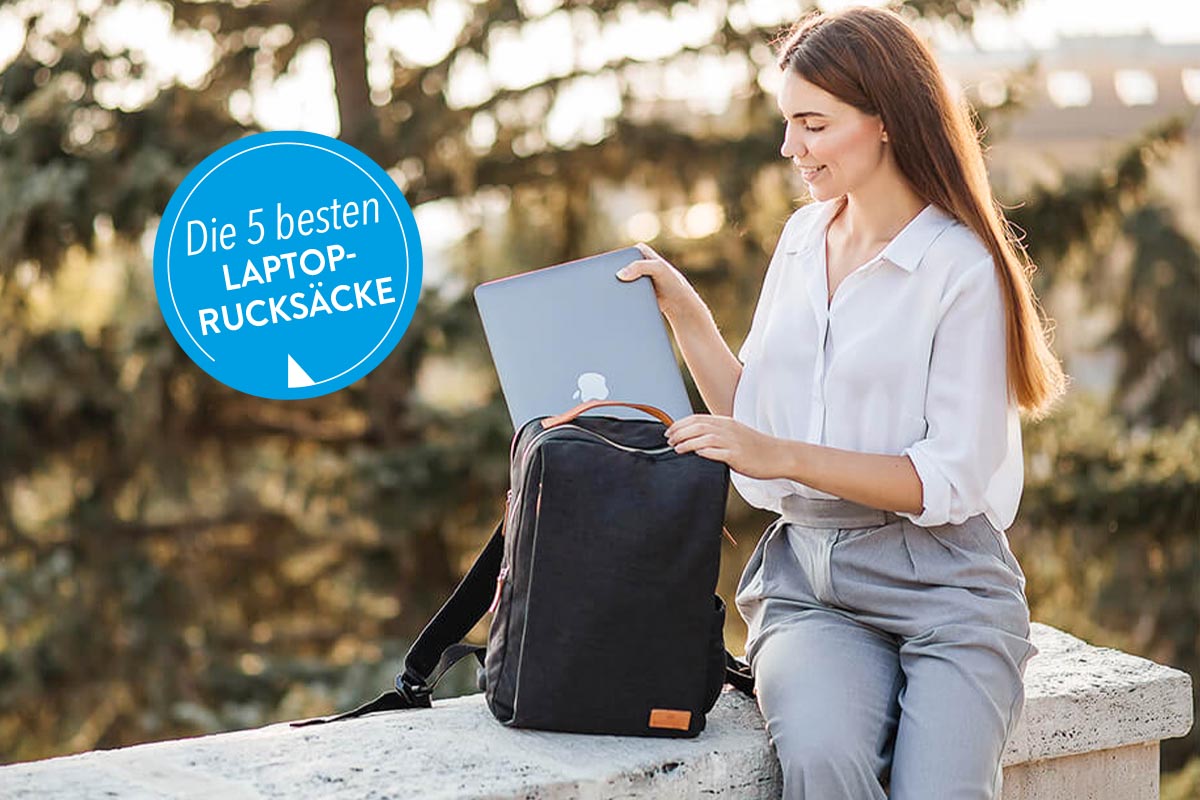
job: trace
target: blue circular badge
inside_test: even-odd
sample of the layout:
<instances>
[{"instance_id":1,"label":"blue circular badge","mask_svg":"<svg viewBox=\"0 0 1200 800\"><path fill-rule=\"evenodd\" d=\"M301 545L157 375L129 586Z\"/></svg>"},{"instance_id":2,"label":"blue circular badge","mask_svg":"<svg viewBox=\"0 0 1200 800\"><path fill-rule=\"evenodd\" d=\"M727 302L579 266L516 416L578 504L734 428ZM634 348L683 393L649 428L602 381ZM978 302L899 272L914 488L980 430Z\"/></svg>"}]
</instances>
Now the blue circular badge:
<instances>
[{"instance_id":1,"label":"blue circular badge","mask_svg":"<svg viewBox=\"0 0 1200 800\"><path fill-rule=\"evenodd\" d=\"M171 198L157 232L154 253L154 279L158 302L169 329L187 354L212 377L241 392L269 399L304 399L332 393L367 375L393 350L411 322L422 287L422 252L414 217L402 193L385 171L363 153L339 140L308 132L290 131L253 134L219 149L193 169Z\"/></svg>"}]
</instances>

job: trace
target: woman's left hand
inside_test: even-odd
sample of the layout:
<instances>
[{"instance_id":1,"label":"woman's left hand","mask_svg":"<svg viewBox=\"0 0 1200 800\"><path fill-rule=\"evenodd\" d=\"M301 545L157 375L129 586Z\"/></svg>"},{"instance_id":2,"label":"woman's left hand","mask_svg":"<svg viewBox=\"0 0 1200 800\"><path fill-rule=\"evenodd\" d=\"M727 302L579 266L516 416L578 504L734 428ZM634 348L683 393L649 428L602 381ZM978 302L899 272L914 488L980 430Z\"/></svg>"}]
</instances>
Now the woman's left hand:
<instances>
[{"instance_id":1,"label":"woman's left hand","mask_svg":"<svg viewBox=\"0 0 1200 800\"><path fill-rule=\"evenodd\" d=\"M702 457L726 463L731 469L750 478L771 479L786 477L789 456L784 440L760 432L727 416L696 414L675 421L667 430L667 441L680 453L695 452Z\"/></svg>"}]
</instances>

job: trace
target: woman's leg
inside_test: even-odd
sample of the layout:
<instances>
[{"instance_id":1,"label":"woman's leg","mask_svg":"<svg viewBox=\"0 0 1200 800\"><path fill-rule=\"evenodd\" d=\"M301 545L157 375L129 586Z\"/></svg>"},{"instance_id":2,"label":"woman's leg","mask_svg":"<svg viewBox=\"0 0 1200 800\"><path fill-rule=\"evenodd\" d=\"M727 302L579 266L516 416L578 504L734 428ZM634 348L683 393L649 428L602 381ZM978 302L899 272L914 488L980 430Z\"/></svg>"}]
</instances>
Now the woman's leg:
<instances>
[{"instance_id":1,"label":"woman's leg","mask_svg":"<svg viewBox=\"0 0 1200 800\"><path fill-rule=\"evenodd\" d=\"M897 696L903 684L896 639L838 612L813 608L804 610L767 629L754 645L751 664L755 677L758 702L782 768L784 800L882 800L892 744L899 714Z\"/></svg>"},{"instance_id":2,"label":"woman's leg","mask_svg":"<svg viewBox=\"0 0 1200 800\"><path fill-rule=\"evenodd\" d=\"M839 596L855 609L856 618L899 638L899 664L906 678L898 700L901 708L891 769L890 800L1000 800L1001 781L1000 761L1004 746L1019 718L1024 700L1023 676L1025 664L1036 651L1029 638L1029 611L1024 595L1024 577L1004 538L980 515L959 524L922 528L906 522L870 535L843 537L834 554L833 581Z\"/></svg>"},{"instance_id":3,"label":"woman's leg","mask_svg":"<svg viewBox=\"0 0 1200 800\"><path fill-rule=\"evenodd\" d=\"M900 647L900 662L907 679L900 696L901 713L893 759L891 800L915 800L934 797L949 800L1000 800L1002 784L1001 758L1006 742L1020 716L1024 700L1023 675L1028 642L1020 636L1003 630L972 625L946 625L905 641Z\"/></svg>"}]
</instances>

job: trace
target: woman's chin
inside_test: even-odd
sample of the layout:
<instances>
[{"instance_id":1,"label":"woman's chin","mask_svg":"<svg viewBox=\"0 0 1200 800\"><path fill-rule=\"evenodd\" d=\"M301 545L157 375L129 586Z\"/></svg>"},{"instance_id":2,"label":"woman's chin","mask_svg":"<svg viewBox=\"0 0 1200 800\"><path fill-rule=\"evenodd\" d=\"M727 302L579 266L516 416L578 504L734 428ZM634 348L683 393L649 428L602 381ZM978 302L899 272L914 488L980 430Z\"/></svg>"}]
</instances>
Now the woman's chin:
<instances>
[{"instance_id":1,"label":"woman's chin","mask_svg":"<svg viewBox=\"0 0 1200 800\"><path fill-rule=\"evenodd\" d=\"M822 185L819 183L807 183L806 185L809 195L813 201L822 202L836 197L837 195Z\"/></svg>"}]
</instances>

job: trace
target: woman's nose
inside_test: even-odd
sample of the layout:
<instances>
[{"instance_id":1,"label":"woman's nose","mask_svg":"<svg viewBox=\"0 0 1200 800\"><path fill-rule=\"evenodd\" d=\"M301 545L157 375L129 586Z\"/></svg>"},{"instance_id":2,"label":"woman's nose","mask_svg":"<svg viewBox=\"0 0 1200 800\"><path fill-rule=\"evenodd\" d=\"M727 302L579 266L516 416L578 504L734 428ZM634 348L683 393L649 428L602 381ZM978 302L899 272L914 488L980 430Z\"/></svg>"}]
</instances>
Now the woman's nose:
<instances>
[{"instance_id":1,"label":"woman's nose","mask_svg":"<svg viewBox=\"0 0 1200 800\"><path fill-rule=\"evenodd\" d=\"M793 158L802 155L806 149L799 137L793 137L785 134L780 150L781 155L786 158Z\"/></svg>"}]
</instances>

